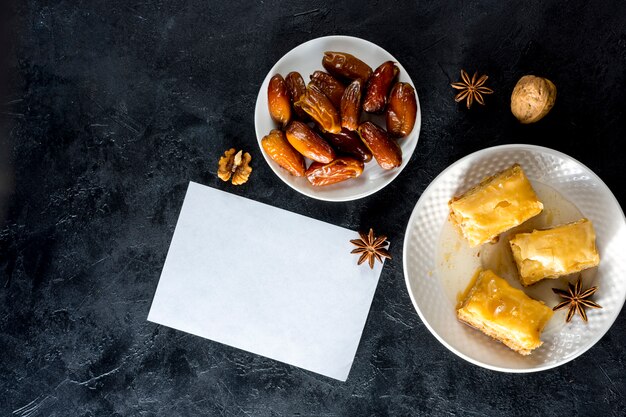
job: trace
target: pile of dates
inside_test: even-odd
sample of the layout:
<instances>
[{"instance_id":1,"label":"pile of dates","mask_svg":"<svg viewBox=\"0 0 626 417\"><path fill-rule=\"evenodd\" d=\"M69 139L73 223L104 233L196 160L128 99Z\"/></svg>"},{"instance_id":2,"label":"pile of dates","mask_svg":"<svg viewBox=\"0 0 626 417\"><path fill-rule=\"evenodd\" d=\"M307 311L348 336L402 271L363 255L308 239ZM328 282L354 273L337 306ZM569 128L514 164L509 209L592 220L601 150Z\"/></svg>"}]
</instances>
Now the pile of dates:
<instances>
[{"instance_id":1,"label":"pile of dates","mask_svg":"<svg viewBox=\"0 0 626 417\"><path fill-rule=\"evenodd\" d=\"M374 70L352 54L326 51L321 63L327 72L317 71L310 75L310 81L307 86L299 72L290 72L286 77L276 74L271 78L268 88L268 107L272 119L280 125L280 129L274 129L262 139L262 147L271 159L294 176L305 176L313 186L329 185L357 177L363 172L364 164L374 158L381 168L388 170L401 166L402 160L402 151L396 140L406 136L412 131L416 120L417 104L414 89L409 83L397 82L399 68L391 61L384 62ZM362 111L367 113L385 115L386 130L371 121L362 121ZM307 169L304 157L314 161Z\"/></svg>"}]
</instances>

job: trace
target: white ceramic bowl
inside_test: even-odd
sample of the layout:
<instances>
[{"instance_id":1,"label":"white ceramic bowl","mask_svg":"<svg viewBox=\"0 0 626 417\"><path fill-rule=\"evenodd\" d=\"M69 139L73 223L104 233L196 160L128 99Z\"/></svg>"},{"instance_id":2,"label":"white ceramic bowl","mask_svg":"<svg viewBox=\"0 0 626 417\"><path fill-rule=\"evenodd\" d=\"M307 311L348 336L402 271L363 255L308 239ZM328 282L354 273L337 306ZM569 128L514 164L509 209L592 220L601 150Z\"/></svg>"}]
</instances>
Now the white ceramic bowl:
<instances>
[{"instance_id":1,"label":"white ceramic bowl","mask_svg":"<svg viewBox=\"0 0 626 417\"><path fill-rule=\"evenodd\" d=\"M396 62L400 70L399 81L406 82L415 87L406 70L393 56L380 47L368 41L358 38L346 36L328 36L311 40L296 47L283 56L270 70L262 84L258 96L255 109L255 130L261 152L274 173L289 186L303 194L313 198L329 201L348 201L358 199L373 194L393 181L409 162L417 143L421 125L421 113L417 93L418 108L414 130L407 136L398 141L402 149L403 162L401 166L392 170L384 170L373 160L365 165L364 173L357 178L333 185L321 187L314 187L306 179L292 176L269 158L261 148L261 139L277 126L269 114L267 102L267 89L270 78L277 73L285 76L292 71L298 71L308 84L310 74L317 70L323 70L322 59L325 51L337 51L350 53L367 63L374 69L384 62L390 60ZM380 116L372 117L368 115L363 119L371 119L384 128L384 118Z\"/></svg>"},{"instance_id":2,"label":"white ceramic bowl","mask_svg":"<svg viewBox=\"0 0 626 417\"><path fill-rule=\"evenodd\" d=\"M626 294L626 220L618 202L605 184L590 170L581 163L562 153L542 147L526 145L506 145L485 149L462 158L443 171L426 189L417 203L408 224L404 242L403 262L406 282L411 299L421 319L437 339L454 353L472 363L489 369L507 372L530 372L548 369L564 364L587 351L608 331L622 308ZM542 222L553 224L575 220L582 215L592 220L597 236L597 246L601 259L599 267L583 272L584 286L598 285L599 289L592 299L604 308L588 310L589 321L585 324L578 316L566 325L565 320L566 309L555 312L542 335L543 345L528 356L522 356L457 320L455 313L457 294L467 286L477 265L492 262L502 275L513 285L520 288L512 261L505 255L490 258L489 252L498 246L483 245L480 258L458 236L447 220L449 210L447 204L450 198L463 192L486 176L496 173L516 162L520 164L546 207ZM528 294L552 307L560 301L550 289L554 287L565 288L568 281L574 281L574 276L555 280L545 280L525 290ZM524 224L527 230L534 226Z\"/></svg>"}]
</instances>

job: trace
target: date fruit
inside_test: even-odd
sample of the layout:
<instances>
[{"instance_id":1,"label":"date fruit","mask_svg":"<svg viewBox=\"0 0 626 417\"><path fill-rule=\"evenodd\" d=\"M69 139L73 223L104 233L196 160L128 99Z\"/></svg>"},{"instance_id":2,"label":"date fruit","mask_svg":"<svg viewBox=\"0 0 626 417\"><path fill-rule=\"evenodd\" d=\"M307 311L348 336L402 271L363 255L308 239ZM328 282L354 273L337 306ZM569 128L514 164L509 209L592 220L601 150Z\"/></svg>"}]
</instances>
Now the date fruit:
<instances>
[{"instance_id":1,"label":"date fruit","mask_svg":"<svg viewBox=\"0 0 626 417\"><path fill-rule=\"evenodd\" d=\"M276 74L270 79L268 87L268 104L270 115L275 122L281 124L282 127L286 126L289 122L291 118L291 109L290 96L284 79L280 74Z\"/></svg>"},{"instance_id":2,"label":"date fruit","mask_svg":"<svg viewBox=\"0 0 626 417\"><path fill-rule=\"evenodd\" d=\"M339 114L328 97L313 83L309 83L305 92L295 104L295 106L300 108L310 116L320 127L324 131L334 133L338 133L341 129L341 123Z\"/></svg>"},{"instance_id":3,"label":"date fruit","mask_svg":"<svg viewBox=\"0 0 626 417\"><path fill-rule=\"evenodd\" d=\"M306 168L304 159L303 157L287 140L284 133L278 129L274 129L261 140L262 147L269 157L281 167L288 171L292 175L299 177L304 176Z\"/></svg>"},{"instance_id":4,"label":"date fruit","mask_svg":"<svg viewBox=\"0 0 626 417\"><path fill-rule=\"evenodd\" d=\"M304 93L306 89L306 85L303 78L300 73L292 70L285 78L285 82L292 102L296 102Z\"/></svg>"},{"instance_id":5,"label":"date fruit","mask_svg":"<svg viewBox=\"0 0 626 417\"><path fill-rule=\"evenodd\" d=\"M363 81L359 80L355 80L346 88L341 99L340 107L341 123L342 127L349 130L356 130L359 124L361 113L361 102Z\"/></svg>"},{"instance_id":6,"label":"date fruit","mask_svg":"<svg viewBox=\"0 0 626 417\"><path fill-rule=\"evenodd\" d=\"M386 114L386 122L387 130L392 137L400 137L407 136L413 129L415 124L417 111L417 101L413 87L409 83L398 82L392 89L389 99L389 103Z\"/></svg>"},{"instance_id":7,"label":"date fruit","mask_svg":"<svg viewBox=\"0 0 626 417\"><path fill-rule=\"evenodd\" d=\"M379 165L384 169L392 169L400 166L402 162L402 150L396 142L389 138L386 131L372 122L367 121L361 124L358 129L359 135L373 155Z\"/></svg>"},{"instance_id":8,"label":"date fruit","mask_svg":"<svg viewBox=\"0 0 626 417\"><path fill-rule=\"evenodd\" d=\"M286 132L286 136L289 143L301 154L314 161L326 164L334 160L336 155L332 147L306 124L298 121L292 121L288 126Z\"/></svg>"},{"instance_id":9,"label":"date fruit","mask_svg":"<svg viewBox=\"0 0 626 417\"><path fill-rule=\"evenodd\" d=\"M294 105L306 91L306 85L303 78L299 72L293 71L288 74L285 78L285 82L288 90L292 107L297 116L301 119L306 120L308 117L304 111Z\"/></svg>"},{"instance_id":10,"label":"date fruit","mask_svg":"<svg viewBox=\"0 0 626 417\"><path fill-rule=\"evenodd\" d=\"M324 136L334 149L341 154L347 154L363 162L368 162L372 159L372 155L368 148L367 148L356 132L344 128L338 134L328 133L324 134Z\"/></svg>"},{"instance_id":11,"label":"date fruit","mask_svg":"<svg viewBox=\"0 0 626 417\"><path fill-rule=\"evenodd\" d=\"M345 86L331 75L325 72L321 71L315 71L310 77L312 83L316 85L331 101L336 108L339 108L342 96L345 90Z\"/></svg>"},{"instance_id":12,"label":"date fruit","mask_svg":"<svg viewBox=\"0 0 626 417\"><path fill-rule=\"evenodd\" d=\"M305 175L311 184L315 186L323 186L333 184L357 177L362 174L364 166L363 162L350 157L341 157L327 164L323 164L315 162L308 168Z\"/></svg>"},{"instance_id":13,"label":"date fruit","mask_svg":"<svg viewBox=\"0 0 626 417\"><path fill-rule=\"evenodd\" d=\"M365 82L369 79L372 74L372 69L365 63L351 54L331 51L326 51L324 55L322 62L323 67L331 74L341 79L355 80L360 79Z\"/></svg>"},{"instance_id":14,"label":"date fruit","mask_svg":"<svg viewBox=\"0 0 626 417\"><path fill-rule=\"evenodd\" d=\"M385 109L390 88L397 77L400 71L393 61L386 61L378 67L368 81L365 97L363 104L363 108L366 112L373 113L382 113Z\"/></svg>"}]
</instances>

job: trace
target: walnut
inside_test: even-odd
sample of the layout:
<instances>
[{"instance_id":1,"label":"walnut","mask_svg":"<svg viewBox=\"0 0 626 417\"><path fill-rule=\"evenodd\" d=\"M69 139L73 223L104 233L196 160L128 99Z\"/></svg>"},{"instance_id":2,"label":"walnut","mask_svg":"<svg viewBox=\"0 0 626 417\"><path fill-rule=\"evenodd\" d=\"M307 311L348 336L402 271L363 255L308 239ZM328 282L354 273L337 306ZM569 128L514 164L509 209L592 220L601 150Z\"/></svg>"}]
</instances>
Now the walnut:
<instances>
[{"instance_id":1,"label":"walnut","mask_svg":"<svg viewBox=\"0 0 626 417\"><path fill-rule=\"evenodd\" d=\"M249 153L241 151L237 152L233 147L224 153L224 156L221 157L218 164L218 177L224 181L232 180L231 181L233 185L240 185L246 183L253 169L249 165L251 158Z\"/></svg>"},{"instance_id":2,"label":"walnut","mask_svg":"<svg viewBox=\"0 0 626 417\"><path fill-rule=\"evenodd\" d=\"M538 121L548 114L554 105L556 98L556 86L548 79L531 75L526 75L519 80L514 88L511 97L511 110L513 114L521 123L526 124L533 123Z\"/></svg>"}]
</instances>

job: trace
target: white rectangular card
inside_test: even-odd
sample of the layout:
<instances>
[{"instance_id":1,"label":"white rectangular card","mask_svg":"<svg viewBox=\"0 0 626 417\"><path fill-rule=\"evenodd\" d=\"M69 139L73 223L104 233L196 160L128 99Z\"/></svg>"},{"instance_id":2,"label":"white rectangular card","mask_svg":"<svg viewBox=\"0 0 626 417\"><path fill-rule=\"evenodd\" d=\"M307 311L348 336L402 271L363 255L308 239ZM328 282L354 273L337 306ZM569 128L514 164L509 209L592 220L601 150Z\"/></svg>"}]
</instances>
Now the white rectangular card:
<instances>
[{"instance_id":1,"label":"white rectangular card","mask_svg":"<svg viewBox=\"0 0 626 417\"><path fill-rule=\"evenodd\" d=\"M345 381L351 368L382 268L378 263L372 271L367 265L356 266L357 256L349 253L355 247L348 241L359 237L355 232L201 185L190 182L149 314L148 320L337 379Z\"/></svg>"}]
</instances>

